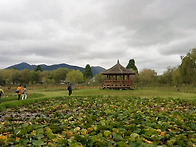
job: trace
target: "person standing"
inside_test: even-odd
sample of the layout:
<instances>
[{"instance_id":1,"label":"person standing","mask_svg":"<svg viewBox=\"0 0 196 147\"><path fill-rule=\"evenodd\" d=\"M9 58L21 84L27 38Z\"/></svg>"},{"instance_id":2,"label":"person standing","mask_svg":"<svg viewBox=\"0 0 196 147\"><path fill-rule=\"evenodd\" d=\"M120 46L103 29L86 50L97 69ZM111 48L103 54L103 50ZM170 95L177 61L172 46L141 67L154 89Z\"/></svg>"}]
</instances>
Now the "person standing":
<instances>
[{"instance_id":1,"label":"person standing","mask_svg":"<svg viewBox=\"0 0 196 147\"><path fill-rule=\"evenodd\" d=\"M1 97L3 93L4 95L4 92L1 88L0 90L0 104L1 102Z\"/></svg>"},{"instance_id":2,"label":"person standing","mask_svg":"<svg viewBox=\"0 0 196 147\"><path fill-rule=\"evenodd\" d=\"M22 94L22 88L20 84L17 88L18 94L17 92L18 96L18 100L20 100L21 92Z\"/></svg>"},{"instance_id":3,"label":"person standing","mask_svg":"<svg viewBox=\"0 0 196 147\"><path fill-rule=\"evenodd\" d=\"M22 100L25 99L27 99L27 92L26 87L25 85L22 91Z\"/></svg>"},{"instance_id":4,"label":"person standing","mask_svg":"<svg viewBox=\"0 0 196 147\"><path fill-rule=\"evenodd\" d=\"M69 97L72 93L72 88L70 83L68 87L69 95Z\"/></svg>"}]
</instances>

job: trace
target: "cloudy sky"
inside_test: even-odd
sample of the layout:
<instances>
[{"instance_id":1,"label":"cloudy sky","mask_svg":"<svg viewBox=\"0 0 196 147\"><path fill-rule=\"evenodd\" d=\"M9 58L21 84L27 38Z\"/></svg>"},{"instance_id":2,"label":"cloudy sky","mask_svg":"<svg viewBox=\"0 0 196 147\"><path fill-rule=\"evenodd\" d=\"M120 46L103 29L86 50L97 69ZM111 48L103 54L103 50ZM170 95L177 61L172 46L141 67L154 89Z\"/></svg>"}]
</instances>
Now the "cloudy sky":
<instances>
[{"instance_id":1,"label":"cloudy sky","mask_svg":"<svg viewBox=\"0 0 196 147\"><path fill-rule=\"evenodd\" d=\"M9 66L23 62L36 65L41 64L45 64L49 65L63 63L85 67L87 63L93 66L101 66L107 69L116 64L118 58L123 66L127 66L129 59L135 59L136 65L140 71L145 68L152 69L159 74L163 73L169 67L177 67L181 62L180 56L186 55L192 48L196 47L196 0L0 0L0 70Z\"/></svg>"}]
</instances>

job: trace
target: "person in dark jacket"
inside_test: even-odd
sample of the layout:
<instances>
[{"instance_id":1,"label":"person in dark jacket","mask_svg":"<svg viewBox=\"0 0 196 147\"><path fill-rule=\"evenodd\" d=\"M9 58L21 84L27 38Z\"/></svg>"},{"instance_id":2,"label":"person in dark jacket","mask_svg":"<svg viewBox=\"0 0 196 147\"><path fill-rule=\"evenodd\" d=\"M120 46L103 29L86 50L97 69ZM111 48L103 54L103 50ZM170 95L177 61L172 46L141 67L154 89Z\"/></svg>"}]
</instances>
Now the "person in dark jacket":
<instances>
[{"instance_id":1,"label":"person in dark jacket","mask_svg":"<svg viewBox=\"0 0 196 147\"><path fill-rule=\"evenodd\" d=\"M69 95L69 97L72 93L72 88L70 83L68 87Z\"/></svg>"}]
</instances>

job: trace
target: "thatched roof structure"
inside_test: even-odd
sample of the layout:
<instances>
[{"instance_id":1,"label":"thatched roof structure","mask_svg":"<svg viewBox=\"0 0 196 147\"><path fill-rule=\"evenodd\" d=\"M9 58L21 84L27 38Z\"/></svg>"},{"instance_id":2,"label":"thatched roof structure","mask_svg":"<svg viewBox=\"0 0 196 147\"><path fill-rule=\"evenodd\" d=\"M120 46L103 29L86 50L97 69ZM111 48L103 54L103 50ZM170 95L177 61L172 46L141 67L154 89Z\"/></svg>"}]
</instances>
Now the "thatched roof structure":
<instances>
[{"instance_id":1,"label":"thatched roof structure","mask_svg":"<svg viewBox=\"0 0 196 147\"><path fill-rule=\"evenodd\" d=\"M120 64L119 61L118 59L117 64L114 65L114 66L107 70L101 72L102 75L135 75L135 72L129 69L127 69Z\"/></svg>"}]
</instances>

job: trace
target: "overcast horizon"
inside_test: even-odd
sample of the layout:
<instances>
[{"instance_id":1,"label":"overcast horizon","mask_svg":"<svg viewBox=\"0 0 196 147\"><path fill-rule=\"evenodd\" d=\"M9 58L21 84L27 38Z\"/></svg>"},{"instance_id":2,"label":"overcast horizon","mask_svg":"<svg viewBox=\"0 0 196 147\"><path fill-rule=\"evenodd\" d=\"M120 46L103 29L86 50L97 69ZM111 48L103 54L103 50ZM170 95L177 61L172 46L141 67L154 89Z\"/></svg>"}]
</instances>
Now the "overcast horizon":
<instances>
[{"instance_id":1,"label":"overcast horizon","mask_svg":"<svg viewBox=\"0 0 196 147\"><path fill-rule=\"evenodd\" d=\"M196 0L174 0L170 1L158 0L120 0L114 0L110 1L100 0L55 0L57 1L49 0L0 0L0 70L9 66L23 62L33 65L45 64L48 65L64 63L66 64L84 67L88 64L91 66L100 66L106 69L110 68L119 60L121 65L126 67L130 59L134 59L137 67L140 71L145 68L155 70L158 74L162 74L169 67L178 67L181 63L181 56L185 56L192 49L196 47Z\"/></svg>"}]
</instances>

